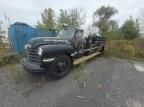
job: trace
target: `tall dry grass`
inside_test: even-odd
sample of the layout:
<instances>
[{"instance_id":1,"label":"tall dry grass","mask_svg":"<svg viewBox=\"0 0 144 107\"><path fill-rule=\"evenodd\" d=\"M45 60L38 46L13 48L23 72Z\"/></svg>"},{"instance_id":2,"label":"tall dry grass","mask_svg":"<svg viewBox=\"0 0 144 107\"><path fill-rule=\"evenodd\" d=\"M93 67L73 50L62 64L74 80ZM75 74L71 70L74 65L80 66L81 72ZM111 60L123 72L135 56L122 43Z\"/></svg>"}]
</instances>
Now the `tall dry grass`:
<instances>
[{"instance_id":1,"label":"tall dry grass","mask_svg":"<svg viewBox=\"0 0 144 107\"><path fill-rule=\"evenodd\" d=\"M110 56L114 56L124 58L135 58L144 59L144 39L140 38L136 38L138 39L128 40L111 40L107 41L107 48L106 55Z\"/></svg>"},{"instance_id":2,"label":"tall dry grass","mask_svg":"<svg viewBox=\"0 0 144 107\"><path fill-rule=\"evenodd\" d=\"M2 64L3 58L8 54L8 50L4 48L1 47L0 50L0 67Z\"/></svg>"},{"instance_id":3,"label":"tall dry grass","mask_svg":"<svg viewBox=\"0 0 144 107\"><path fill-rule=\"evenodd\" d=\"M12 55L9 50L8 48L0 48L0 66L4 66L10 64L16 64L20 62L21 55Z\"/></svg>"}]
</instances>

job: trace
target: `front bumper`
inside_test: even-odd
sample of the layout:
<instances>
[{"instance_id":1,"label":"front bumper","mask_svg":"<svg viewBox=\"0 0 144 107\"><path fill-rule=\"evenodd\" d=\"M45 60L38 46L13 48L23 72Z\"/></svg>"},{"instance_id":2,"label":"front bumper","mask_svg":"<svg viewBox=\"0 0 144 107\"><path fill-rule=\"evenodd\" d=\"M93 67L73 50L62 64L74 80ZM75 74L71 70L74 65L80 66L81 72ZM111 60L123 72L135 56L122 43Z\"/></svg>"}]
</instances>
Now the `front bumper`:
<instances>
[{"instance_id":1,"label":"front bumper","mask_svg":"<svg viewBox=\"0 0 144 107\"><path fill-rule=\"evenodd\" d=\"M32 73L43 73L47 71L45 68L41 67L40 66L40 65L28 62L25 58L21 60L21 64L24 70L25 70Z\"/></svg>"}]
</instances>

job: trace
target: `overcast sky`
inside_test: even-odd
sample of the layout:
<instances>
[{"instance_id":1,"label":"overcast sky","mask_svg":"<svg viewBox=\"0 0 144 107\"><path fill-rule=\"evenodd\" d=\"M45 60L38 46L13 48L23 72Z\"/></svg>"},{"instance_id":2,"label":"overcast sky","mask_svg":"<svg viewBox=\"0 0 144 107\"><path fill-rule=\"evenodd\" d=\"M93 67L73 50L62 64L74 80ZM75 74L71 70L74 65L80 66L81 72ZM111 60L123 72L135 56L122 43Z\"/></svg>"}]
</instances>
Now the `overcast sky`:
<instances>
[{"instance_id":1,"label":"overcast sky","mask_svg":"<svg viewBox=\"0 0 144 107\"><path fill-rule=\"evenodd\" d=\"M126 20L131 14L134 18L139 17L141 7L142 8L144 8L144 0L0 0L0 20L4 20L4 14L5 14L10 18L10 22L12 23L17 22L25 22L28 24L32 25L36 25L37 21L41 19L41 17L40 13L43 12L44 8L48 8L50 7L56 11L56 15L57 14L59 13L59 9L79 8L84 8L85 12L86 12L87 18L86 22L84 26L86 27L87 26L91 23L92 19L92 15L94 11L98 8L103 5L108 5L113 6L118 9L119 13L113 18L118 21L119 24L122 24L124 20Z\"/></svg>"}]
</instances>

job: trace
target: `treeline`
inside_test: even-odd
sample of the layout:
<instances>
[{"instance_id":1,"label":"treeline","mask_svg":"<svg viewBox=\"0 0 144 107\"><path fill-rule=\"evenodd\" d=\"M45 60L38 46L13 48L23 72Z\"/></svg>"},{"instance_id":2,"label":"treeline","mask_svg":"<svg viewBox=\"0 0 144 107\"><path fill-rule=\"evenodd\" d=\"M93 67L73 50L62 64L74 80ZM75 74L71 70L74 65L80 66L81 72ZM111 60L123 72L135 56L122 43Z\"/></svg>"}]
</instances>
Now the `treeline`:
<instances>
[{"instance_id":1,"label":"treeline","mask_svg":"<svg viewBox=\"0 0 144 107\"><path fill-rule=\"evenodd\" d=\"M136 20L131 17L133 16L128 17L130 18L126 20L125 21L123 25L119 27L118 23L117 21L112 19L113 16L117 14L118 14L118 10L116 8L109 6L102 6L95 11L94 12L92 18L93 19L92 24L88 26L88 30L89 34L93 34L99 32L100 35L104 36L109 39L133 39L140 36L139 24L139 20L137 18ZM83 9L74 8L72 9L61 9L59 10L59 14L57 17L54 10L50 8L46 9L45 9L43 13L41 13L41 21L38 21L37 26L38 28L47 29L58 29L62 28L62 25L65 24L72 27L80 27L85 24L86 18L86 14Z\"/></svg>"},{"instance_id":2,"label":"treeline","mask_svg":"<svg viewBox=\"0 0 144 107\"><path fill-rule=\"evenodd\" d=\"M5 44L3 40L5 37L5 32L2 28L2 22L0 20L0 49L5 47L6 44Z\"/></svg>"},{"instance_id":3,"label":"treeline","mask_svg":"<svg viewBox=\"0 0 144 107\"><path fill-rule=\"evenodd\" d=\"M80 27L83 23L84 25L85 18L85 14L83 10L82 9L78 9L76 8L67 10L65 9L60 9L60 13L58 17L56 19L55 11L53 9L49 8L47 10L46 8L42 14L41 12L41 21L38 21L37 27L39 28L48 29L58 29L62 27L62 24L66 24L72 27Z\"/></svg>"}]
</instances>

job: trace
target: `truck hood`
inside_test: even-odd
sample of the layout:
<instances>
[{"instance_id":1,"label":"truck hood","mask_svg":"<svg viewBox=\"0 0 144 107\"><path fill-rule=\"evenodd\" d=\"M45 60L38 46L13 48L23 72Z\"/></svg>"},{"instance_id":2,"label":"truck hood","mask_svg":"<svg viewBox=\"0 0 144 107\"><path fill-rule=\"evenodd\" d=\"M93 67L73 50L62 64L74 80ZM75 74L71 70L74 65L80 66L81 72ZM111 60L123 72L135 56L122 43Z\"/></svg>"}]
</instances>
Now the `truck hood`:
<instances>
[{"instance_id":1,"label":"truck hood","mask_svg":"<svg viewBox=\"0 0 144 107\"><path fill-rule=\"evenodd\" d=\"M70 42L71 38L57 37L36 37L38 38L34 38L30 40L28 44L32 46L32 48L35 48L41 45L52 45L65 44L70 44Z\"/></svg>"}]
</instances>

